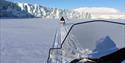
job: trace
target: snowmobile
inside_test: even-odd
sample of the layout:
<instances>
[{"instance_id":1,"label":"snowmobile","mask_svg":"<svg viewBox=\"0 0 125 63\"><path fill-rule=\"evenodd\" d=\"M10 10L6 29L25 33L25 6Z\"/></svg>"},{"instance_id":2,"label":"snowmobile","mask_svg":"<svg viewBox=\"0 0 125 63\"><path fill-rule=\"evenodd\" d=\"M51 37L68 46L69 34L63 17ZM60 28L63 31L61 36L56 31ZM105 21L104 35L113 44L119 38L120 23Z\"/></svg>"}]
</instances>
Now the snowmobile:
<instances>
[{"instance_id":1,"label":"snowmobile","mask_svg":"<svg viewBox=\"0 0 125 63\"><path fill-rule=\"evenodd\" d=\"M68 28L65 28L69 26L69 24L67 25L65 24L63 28L67 30L62 32L66 32L66 34L63 40L64 41L55 41L57 47L57 45L58 43L58 47L50 48L49 53L48 59L47 63L120 63L124 61L125 59L125 22L123 21L120 22L118 19L118 21L114 20L110 21L106 20L89 20L91 21L87 21L75 23L71 24L71 26L68 30ZM64 35L63 33L62 35Z\"/></svg>"}]
</instances>

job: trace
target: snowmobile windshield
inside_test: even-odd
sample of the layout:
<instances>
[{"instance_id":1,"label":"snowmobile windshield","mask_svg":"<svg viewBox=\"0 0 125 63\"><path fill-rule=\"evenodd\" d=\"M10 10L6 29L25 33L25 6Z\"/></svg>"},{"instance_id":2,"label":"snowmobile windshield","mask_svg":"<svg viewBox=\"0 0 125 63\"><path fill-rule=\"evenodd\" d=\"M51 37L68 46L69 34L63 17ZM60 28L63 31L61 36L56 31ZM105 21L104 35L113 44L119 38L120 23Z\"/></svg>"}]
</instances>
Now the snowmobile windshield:
<instances>
[{"instance_id":1,"label":"snowmobile windshield","mask_svg":"<svg viewBox=\"0 0 125 63\"><path fill-rule=\"evenodd\" d=\"M81 54L79 55L84 57L86 57L86 54L89 54L89 56L94 57L100 57L107 54L111 53L121 48L125 47L125 25L120 24L118 23L107 21L94 21L96 22L92 21L94 22L86 22L74 24L69 32L69 33L64 41L64 45L63 43L62 48L66 49L68 53L69 51L71 52L73 52L73 50L70 51L70 48L69 50L64 47L71 47L73 49L74 47L74 49L78 49Z\"/></svg>"},{"instance_id":2,"label":"snowmobile windshield","mask_svg":"<svg viewBox=\"0 0 125 63\"><path fill-rule=\"evenodd\" d=\"M89 21L85 22L77 23L73 25L72 26L68 32L68 33L65 38L62 44L60 49L58 49L58 53L56 49L52 51L57 52L54 54L59 54L55 56L55 57L57 61L58 59L59 63L63 63L63 62L65 63L71 61L73 59L83 57L98 58L114 52L120 49L121 48L125 47L125 23L122 23L110 21L98 20L99 21L94 20L96 21ZM60 60L59 59L60 57Z\"/></svg>"}]
</instances>

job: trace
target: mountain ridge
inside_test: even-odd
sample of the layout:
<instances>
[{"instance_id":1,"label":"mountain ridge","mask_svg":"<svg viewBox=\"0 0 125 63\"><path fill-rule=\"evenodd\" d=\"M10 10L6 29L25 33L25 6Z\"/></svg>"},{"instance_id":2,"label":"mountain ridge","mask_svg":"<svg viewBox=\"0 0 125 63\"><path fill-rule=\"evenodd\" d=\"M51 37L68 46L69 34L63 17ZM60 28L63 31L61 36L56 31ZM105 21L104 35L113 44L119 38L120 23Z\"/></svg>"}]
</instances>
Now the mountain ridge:
<instances>
[{"instance_id":1,"label":"mountain ridge","mask_svg":"<svg viewBox=\"0 0 125 63\"><path fill-rule=\"evenodd\" d=\"M120 12L120 11L113 8L101 7L89 7L91 8L87 7L83 7L75 9L69 9L71 10L67 9L51 8L43 6L36 4L32 5L34 4L22 3L13 3L14 4L16 4L20 9L20 11L25 11L25 13L21 13L26 16L24 17L31 17L31 16L43 18L52 19L58 19L63 16L68 19L125 19L124 16L125 18L125 13ZM21 14L17 13L18 17L20 17L20 15L22 16ZM10 8L10 6L4 5L5 6L8 8ZM31 15L32 16L26 15L25 15L26 13ZM16 8L13 9L17 10ZM2 15L0 15L0 16L4 16ZM1 7L0 10L2 7L1 5ZM12 9L11 11L13 11ZM0 13L2 13L1 11ZM4 11L3 13L5 13ZM15 13L14 11L13 13ZM12 1L11 3L12 4Z\"/></svg>"}]
</instances>

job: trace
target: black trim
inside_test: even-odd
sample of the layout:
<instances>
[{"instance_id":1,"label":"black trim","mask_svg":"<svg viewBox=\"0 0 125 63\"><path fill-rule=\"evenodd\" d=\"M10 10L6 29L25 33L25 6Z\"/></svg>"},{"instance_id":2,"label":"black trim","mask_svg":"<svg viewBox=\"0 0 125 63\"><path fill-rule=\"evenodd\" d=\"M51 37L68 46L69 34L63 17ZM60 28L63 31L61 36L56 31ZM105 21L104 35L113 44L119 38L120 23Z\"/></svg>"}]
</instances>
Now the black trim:
<instances>
[{"instance_id":1,"label":"black trim","mask_svg":"<svg viewBox=\"0 0 125 63\"><path fill-rule=\"evenodd\" d=\"M99 58L87 58L97 63L120 63L124 61L125 59L125 48L122 48L110 54L103 56Z\"/></svg>"},{"instance_id":2,"label":"black trim","mask_svg":"<svg viewBox=\"0 0 125 63\"><path fill-rule=\"evenodd\" d=\"M125 25L125 23L116 22L104 20L93 20L91 21L81 22L73 24L66 35L66 36L62 42L61 46L59 47L61 48L51 48L49 49L49 53L47 61L47 63L49 63L49 61L51 50L56 49L61 49L63 44L64 44L64 43L70 32L75 25L83 24L95 22L103 22L112 23L116 24Z\"/></svg>"}]
</instances>

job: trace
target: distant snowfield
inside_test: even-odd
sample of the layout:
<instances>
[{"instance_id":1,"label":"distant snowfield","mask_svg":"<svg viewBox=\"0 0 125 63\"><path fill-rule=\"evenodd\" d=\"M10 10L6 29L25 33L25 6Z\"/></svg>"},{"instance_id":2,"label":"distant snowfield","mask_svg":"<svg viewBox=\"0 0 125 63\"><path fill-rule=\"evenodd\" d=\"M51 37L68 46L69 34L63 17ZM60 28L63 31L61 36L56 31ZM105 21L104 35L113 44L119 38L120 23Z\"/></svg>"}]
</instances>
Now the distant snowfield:
<instances>
[{"instance_id":1,"label":"distant snowfield","mask_svg":"<svg viewBox=\"0 0 125 63\"><path fill-rule=\"evenodd\" d=\"M54 36L56 30L59 29L58 20L52 20L54 21L48 20L50 21L46 20L42 20L41 18L36 18L34 19L0 19L0 63L47 63L47 61L49 49L50 48L52 47Z\"/></svg>"}]
</instances>

